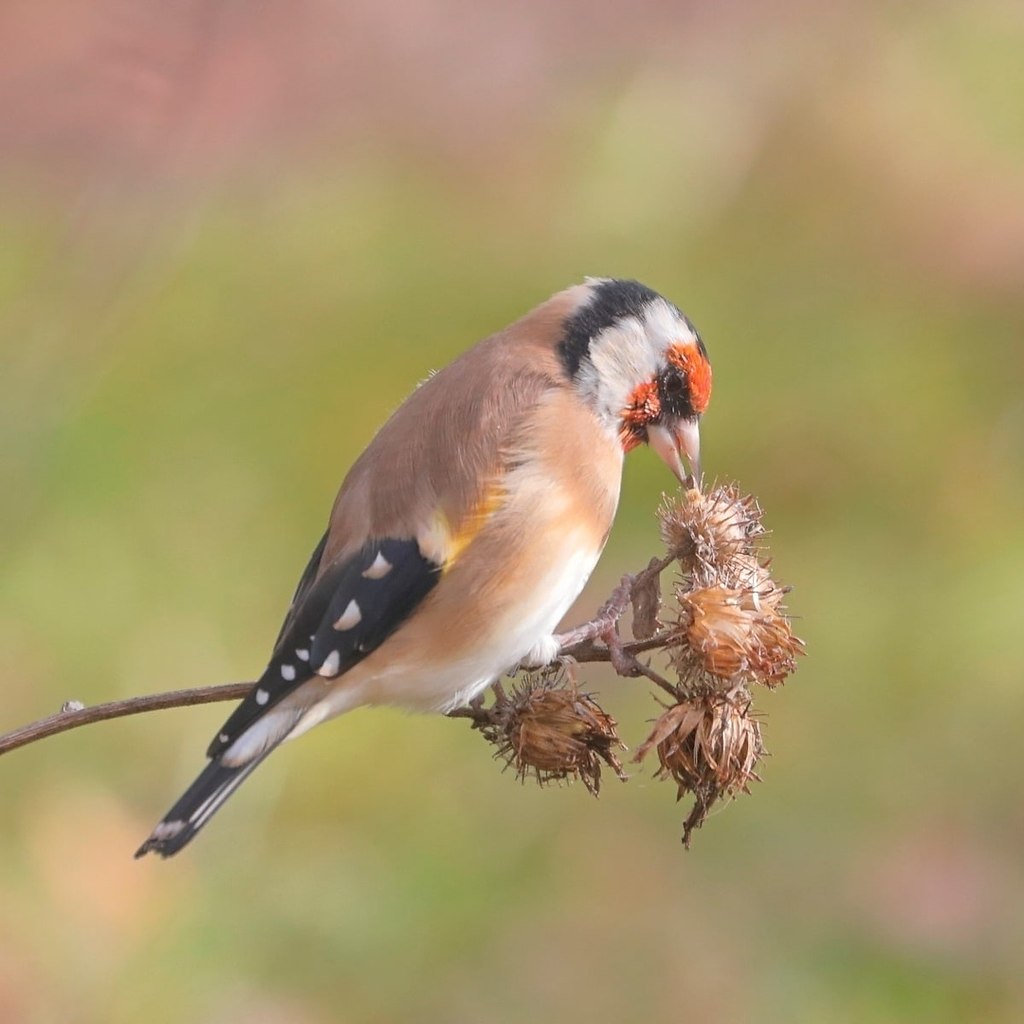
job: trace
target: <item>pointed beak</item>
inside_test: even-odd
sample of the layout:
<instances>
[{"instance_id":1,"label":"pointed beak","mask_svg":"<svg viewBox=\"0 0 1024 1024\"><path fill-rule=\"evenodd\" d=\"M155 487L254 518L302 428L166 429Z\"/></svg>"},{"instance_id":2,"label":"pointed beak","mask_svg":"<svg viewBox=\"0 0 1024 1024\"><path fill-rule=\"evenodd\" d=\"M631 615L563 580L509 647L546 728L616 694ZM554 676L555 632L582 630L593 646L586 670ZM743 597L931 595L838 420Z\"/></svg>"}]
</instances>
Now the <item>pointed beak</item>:
<instances>
[{"instance_id":1,"label":"pointed beak","mask_svg":"<svg viewBox=\"0 0 1024 1024\"><path fill-rule=\"evenodd\" d=\"M698 420L694 419L680 419L670 427L659 424L653 424L647 428L649 445L666 464L683 486L687 486L687 479L681 456L685 455L690 468L690 486L700 489L701 483L700 444Z\"/></svg>"}]
</instances>

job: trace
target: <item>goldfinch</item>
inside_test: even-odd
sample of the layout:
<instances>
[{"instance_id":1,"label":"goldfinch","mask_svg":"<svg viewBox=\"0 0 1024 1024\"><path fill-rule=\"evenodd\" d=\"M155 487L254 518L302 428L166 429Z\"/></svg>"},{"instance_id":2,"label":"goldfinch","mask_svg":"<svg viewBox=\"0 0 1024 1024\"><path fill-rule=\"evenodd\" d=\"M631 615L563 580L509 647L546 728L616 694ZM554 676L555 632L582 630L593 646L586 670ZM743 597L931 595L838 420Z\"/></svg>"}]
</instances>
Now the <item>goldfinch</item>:
<instances>
[{"instance_id":1,"label":"goldfinch","mask_svg":"<svg viewBox=\"0 0 1024 1024\"><path fill-rule=\"evenodd\" d=\"M516 322L479 343L419 386L389 419L351 468L337 495L327 529L304 571L264 672L209 745L207 766L136 852L174 855L189 842L253 770L282 742L360 705L395 705L419 711L445 712L463 705L516 665L545 665L559 653L553 631L585 585L606 543L618 502L624 454L648 443L683 482L683 455L699 483L699 420L709 401L712 375L706 349L694 327L677 307L636 280L591 279L558 293Z\"/></svg>"}]
</instances>

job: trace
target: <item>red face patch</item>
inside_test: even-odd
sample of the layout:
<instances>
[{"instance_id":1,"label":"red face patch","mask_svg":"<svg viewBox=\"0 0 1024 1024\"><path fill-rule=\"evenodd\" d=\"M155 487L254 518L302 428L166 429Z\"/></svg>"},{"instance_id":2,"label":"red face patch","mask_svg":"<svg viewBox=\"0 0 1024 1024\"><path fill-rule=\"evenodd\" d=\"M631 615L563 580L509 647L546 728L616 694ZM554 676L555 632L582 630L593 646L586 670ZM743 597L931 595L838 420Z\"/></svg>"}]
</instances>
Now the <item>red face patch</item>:
<instances>
[{"instance_id":1,"label":"red face patch","mask_svg":"<svg viewBox=\"0 0 1024 1024\"><path fill-rule=\"evenodd\" d=\"M661 414L661 402L655 380L638 385L630 395L626 407L623 412L621 432L623 448L628 452L646 440L647 426Z\"/></svg>"},{"instance_id":2,"label":"red face patch","mask_svg":"<svg viewBox=\"0 0 1024 1024\"><path fill-rule=\"evenodd\" d=\"M667 354L668 361L682 372L688 381L690 399L694 412L700 415L706 410L710 399L712 384L712 371L708 359L696 345L689 343L680 343L671 347Z\"/></svg>"}]
</instances>

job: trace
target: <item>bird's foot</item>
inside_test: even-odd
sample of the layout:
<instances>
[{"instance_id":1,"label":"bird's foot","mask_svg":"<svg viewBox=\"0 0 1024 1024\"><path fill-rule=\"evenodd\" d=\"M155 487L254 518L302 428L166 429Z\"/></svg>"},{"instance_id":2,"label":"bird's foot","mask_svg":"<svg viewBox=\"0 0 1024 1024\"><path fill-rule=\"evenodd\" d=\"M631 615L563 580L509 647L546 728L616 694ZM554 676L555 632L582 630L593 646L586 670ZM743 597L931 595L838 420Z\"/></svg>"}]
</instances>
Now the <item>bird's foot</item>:
<instances>
[{"instance_id":1,"label":"bird's foot","mask_svg":"<svg viewBox=\"0 0 1024 1024\"><path fill-rule=\"evenodd\" d=\"M473 729L482 729L494 725L495 721L493 710L485 707L485 698L482 694L475 697L466 704L452 709L446 712L446 717L457 718L470 718Z\"/></svg>"},{"instance_id":2,"label":"bird's foot","mask_svg":"<svg viewBox=\"0 0 1024 1024\"><path fill-rule=\"evenodd\" d=\"M563 652L569 648L591 646L595 640L603 639L609 629L615 629L630 602L631 592L635 577L627 574L622 579L610 597L600 608L594 618L587 622L552 638Z\"/></svg>"}]
</instances>

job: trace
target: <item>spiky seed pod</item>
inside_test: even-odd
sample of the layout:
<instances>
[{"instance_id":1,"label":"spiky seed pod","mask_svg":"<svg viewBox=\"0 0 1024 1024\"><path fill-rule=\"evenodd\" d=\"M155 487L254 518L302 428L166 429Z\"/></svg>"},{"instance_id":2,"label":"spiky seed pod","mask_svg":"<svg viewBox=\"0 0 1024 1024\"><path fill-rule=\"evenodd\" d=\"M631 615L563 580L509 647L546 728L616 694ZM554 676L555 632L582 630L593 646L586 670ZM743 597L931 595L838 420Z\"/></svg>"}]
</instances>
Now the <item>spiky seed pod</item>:
<instances>
[{"instance_id":1,"label":"spiky seed pod","mask_svg":"<svg viewBox=\"0 0 1024 1024\"><path fill-rule=\"evenodd\" d=\"M662 540L679 561L685 572L705 581L711 581L724 570L732 559L740 555L753 553L758 539L765 531L761 521L763 513L753 496L743 496L734 485L716 487L706 493L690 490L678 498L666 498L659 510Z\"/></svg>"},{"instance_id":2,"label":"spiky seed pod","mask_svg":"<svg viewBox=\"0 0 1024 1024\"><path fill-rule=\"evenodd\" d=\"M696 800L682 831L686 846L717 800L746 790L764 753L759 723L750 712L749 684L778 685L793 671L804 644L793 634L782 602L788 590L775 583L763 554L762 512L756 500L731 485L664 500L659 515L662 537L669 550L622 584L587 628L572 632L588 639L578 642L582 660L599 660L602 640L614 668L622 676L644 675L672 694L676 702L659 717L636 760L656 749L660 765L655 776L675 780L679 797L692 793ZM522 780L532 774L540 784L578 776L591 793L598 794L602 762L610 766L623 781L627 780L615 752L621 746L614 721L588 695L578 693L574 674L567 683L550 672L527 678L510 697L496 684L496 702L488 709L481 698L451 714L469 718ZM661 574L675 560L683 572L674 589L675 621L662 609ZM635 656L654 649L666 652L678 678L670 681ZM623 644L617 629L628 598L635 644Z\"/></svg>"},{"instance_id":3,"label":"spiky seed pod","mask_svg":"<svg viewBox=\"0 0 1024 1024\"><path fill-rule=\"evenodd\" d=\"M743 682L756 682L770 687L780 684L795 668L795 658L802 650L802 642L794 636L787 619L778 613L770 600L763 600L758 591L716 586L678 592L680 615L677 643L671 649L672 661L682 680L692 679L700 683L710 682L712 689L724 690Z\"/></svg>"},{"instance_id":4,"label":"spiky seed pod","mask_svg":"<svg viewBox=\"0 0 1024 1024\"><path fill-rule=\"evenodd\" d=\"M575 685L546 677L529 677L509 696L501 696L490 712L492 723L481 730L487 738L497 746L496 756L504 758L522 781L532 773L540 784L577 776L595 797L600 789L602 762L612 768L623 782L628 778L614 751L625 748L618 736L615 721L589 695L579 692Z\"/></svg>"},{"instance_id":5,"label":"spiky seed pod","mask_svg":"<svg viewBox=\"0 0 1024 1024\"><path fill-rule=\"evenodd\" d=\"M755 609L768 609L779 612L787 589L778 585L772 577L767 565L761 563L756 555L748 554L740 554L732 558L724 570L721 579L722 583L748 593Z\"/></svg>"},{"instance_id":6,"label":"spiky seed pod","mask_svg":"<svg viewBox=\"0 0 1024 1024\"><path fill-rule=\"evenodd\" d=\"M693 793L696 802L684 825L683 841L688 847L691 832L702 824L713 804L720 798L747 791L750 781L760 781L755 769L764 752L759 723L751 716L749 696L742 689L726 695L705 695L688 698L666 709L657 720L649 737L638 750L634 760L641 761L655 748L660 763L654 777L674 780L677 785L677 800Z\"/></svg>"}]
</instances>

